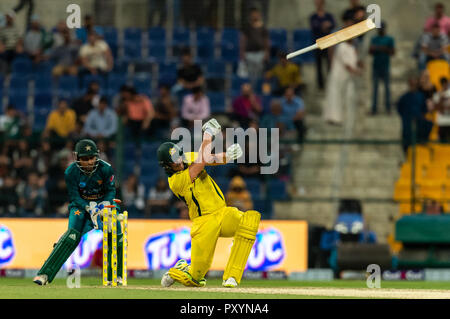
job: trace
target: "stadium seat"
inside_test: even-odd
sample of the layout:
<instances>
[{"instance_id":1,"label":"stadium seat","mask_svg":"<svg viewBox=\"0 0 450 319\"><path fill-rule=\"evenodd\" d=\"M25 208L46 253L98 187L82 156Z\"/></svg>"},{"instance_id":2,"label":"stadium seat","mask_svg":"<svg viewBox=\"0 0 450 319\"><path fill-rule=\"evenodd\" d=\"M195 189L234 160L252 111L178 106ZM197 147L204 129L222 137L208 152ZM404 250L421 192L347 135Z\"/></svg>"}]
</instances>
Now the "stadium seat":
<instances>
[{"instance_id":1,"label":"stadium seat","mask_svg":"<svg viewBox=\"0 0 450 319\"><path fill-rule=\"evenodd\" d=\"M58 79L57 88L57 92L59 96L63 96L72 98L77 96L79 93L78 82L78 78L74 76L62 76Z\"/></svg>"},{"instance_id":2,"label":"stadium seat","mask_svg":"<svg viewBox=\"0 0 450 319\"><path fill-rule=\"evenodd\" d=\"M293 31L293 50L298 50L298 49L312 45L315 41L313 39L312 33L310 29L297 29ZM314 61L314 54L311 50L311 52L306 53L299 56L293 59L292 61L301 63L304 62L310 62Z\"/></svg>"},{"instance_id":3,"label":"stadium seat","mask_svg":"<svg viewBox=\"0 0 450 319\"><path fill-rule=\"evenodd\" d=\"M214 45L211 43L204 42L197 45L197 54L196 58L200 64L207 63L214 59Z\"/></svg>"},{"instance_id":4,"label":"stadium seat","mask_svg":"<svg viewBox=\"0 0 450 319\"><path fill-rule=\"evenodd\" d=\"M271 45L272 47L283 48L287 48L287 33L286 29L280 28L273 28L269 29L269 34Z\"/></svg>"},{"instance_id":5,"label":"stadium seat","mask_svg":"<svg viewBox=\"0 0 450 319\"><path fill-rule=\"evenodd\" d=\"M238 44L239 42L239 31L238 29L230 28L224 28L221 33L220 38L221 45L222 44Z\"/></svg>"},{"instance_id":6,"label":"stadium seat","mask_svg":"<svg viewBox=\"0 0 450 319\"><path fill-rule=\"evenodd\" d=\"M35 132L39 132L44 130L48 116L53 108L46 107L42 107L34 110L34 120L32 130Z\"/></svg>"},{"instance_id":7,"label":"stadium seat","mask_svg":"<svg viewBox=\"0 0 450 319\"><path fill-rule=\"evenodd\" d=\"M108 27L104 27L103 30L103 36L105 41L111 46L112 44L117 46L118 42L118 33L117 28L110 26Z\"/></svg>"},{"instance_id":8,"label":"stadium seat","mask_svg":"<svg viewBox=\"0 0 450 319\"><path fill-rule=\"evenodd\" d=\"M213 28L207 27L200 27L196 29L196 39L197 45L204 44L209 44L213 46L214 48L215 42L215 31Z\"/></svg>"},{"instance_id":9,"label":"stadium seat","mask_svg":"<svg viewBox=\"0 0 450 319\"><path fill-rule=\"evenodd\" d=\"M150 61L140 60L142 61L136 61L134 64L134 71L135 75L138 74L138 75L141 74L149 75L153 73L153 68L154 64Z\"/></svg>"},{"instance_id":10,"label":"stadium seat","mask_svg":"<svg viewBox=\"0 0 450 319\"><path fill-rule=\"evenodd\" d=\"M53 63L52 63L48 61L44 61L37 64L33 65L32 69L34 78L36 79L37 78L45 76L52 76L52 70L54 66Z\"/></svg>"},{"instance_id":11,"label":"stadium seat","mask_svg":"<svg viewBox=\"0 0 450 319\"><path fill-rule=\"evenodd\" d=\"M226 65L224 61L218 60L212 60L207 63L206 72L207 75L212 76L221 76L225 77L226 73Z\"/></svg>"},{"instance_id":12,"label":"stadium seat","mask_svg":"<svg viewBox=\"0 0 450 319\"><path fill-rule=\"evenodd\" d=\"M32 69L33 65L31 60L27 57L21 56L16 58L15 58L12 63L12 73L23 75L25 75L23 74L29 75L32 73Z\"/></svg>"},{"instance_id":13,"label":"stadium seat","mask_svg":"<svg viewBox=\"0 0 450 319\"><path fill-rule=\"evenodd\" d=\"M125 44L127 42L139 43L140 45L142 38L142 31L140 28L134 27L128 27L124 29L124 40Z\"/></svg>"},{"instance_id":14,"label":"stadium seat","mask_svg":"<svg viewBox=\"0 0 450 319\"><path fill-rule=\"evenodd\" d=\"M152 60L159 63L165 61L167 52L166 51L166 46L165 44L157 43L150 43L148 49L148 57Z\"/></svg>"},{"instance_id":15,"label":"stadium seat","mask_svg":"<svg viewBox=\"0 0 450 319\"><path fill-rule=\"evenodd\" d=\"M275 179L273 179L269 181L269 187L268 194L272 200L284 200L288 199L288 194L286 188L286 182Z\"/></svg>"},{"instance_id":16,"label":"stadium seat","mask_svg":"<svg viewBox=\"0 0 450 319\"><path fill-rule=\"evenodd\" d=\"M427 69L429 73L430 80L436 88L436 90L440 91L441 90L441 86L440 79L443 77L447 78L449 81L450 77L450 65L446 60L438 59L437 60L433 60L427 63Z\"/></svg>"},{"instance_id":17,"label":"stadium seat","mask_svg":"<svg viewBox=\"0 0 450 319\"><path fill-rule=\"evenodd\" d=\"M52 95L48 93L36 93L34 97L34 104L33 102L34 107L34 111L36 111L38 109L42 109L51 108L52 106Z\"/></svg>"},{"instance_id":18,"label":"stadium seat","mask_svg":"<svg viewBox=\"0 0 450 319\"><path fill-rule=\"evenodd\" d=\"M136 155L137 148L135 143L133 142L126 142L124 146L124 158L126 158L128 160L135 160L137 156Z\"/></svg>"},{"instance_id":19,"label":"stadium seat","mask_svg":"<svg viewBox=\"0 0 450 319\"><path fill-rule=\"evenodd\" d=\"M230 180L229 178L220 176L216 176L214 173L211 175L213 179L219 187L224 195L226 196L226 194L228 191Z\"/></svg>"},{"instance_id":20,"label":"stadium seat","mask_svg":"<svg viewBox=\"0 0 450 319\"><path fill-rule=\"evenodd\" d=\"M27 76L25 76L15 73L14 72L11 76L9 87L9 92L12 93L23 94L27 94L28 91L29 79Z\"/></svg>"},{"instance_id":21,"label":"stadium seat","mask_svg":"<svg viewBox=\"0 0 450 319\"><path fill-rule=\"evenodd\" d=\"M124 59L130 61L136 61L140 59L142 59L142 46L140 42L130 41L128 41L124 43Z\"/></svg>"},{"instance_id":22,"label":"stadium seat","mask_svg":"<svg viewBox=\"0 0 450 319\"><path fill-rule=\"evenodd\" d=\"M145 74L140 74L142 75L136 76L133 79L133 85L138 93L143 94L145 94L149 96L151 95L151 78L149 75Z\"/></svg>"},{"instance_id":23,"label":"stadium seat","mask_svg":"<svg viewBox=\"0 0 450 319\"><path fill-rule=\"evenodd\" d=\"M99 93L101 94L105 92L107 88L106 80L105 76L88 74L84 76L82 80L82 90L85 91L92 82L96 82L99 84L101 92Z\"/></svg>"},{"instance_id":24,"label":"stadium seat","mask_svg":"<svg viewBox=\"0 0 450 319\"><path fill-rule=\"evenodd\" d=\"M121 86L127 83L127 77L122 74L115 73L111 73L108 77L107 82L107 94L111 96L113 96L119 92Z\"/></svg>"},{"instance_id":25,"label":"stadium seat","mask_svg":"<svg viewBox=\"0 0 450 319\"><path fill-rule=\"evenodd\" d=\"M214 113L224 113L226 109L225 98L225 94L222 92L208 92L207 95L210 101L211 112Z\"/></svg>"},{"instance_id":26,"label":"stadium seat","mask_svg":"<svg viewBox=\"0 0 450 319\"><path fill-rule=\"evenodd\" d=\"M431 146L432 158L433 162L450 163L450 145L442 144L432 144Z\"/></svg>"},{"instance_id":27,"label":"stadium seat","mask_svg":"<svg viewBox=\"0 0 450 319\"><path fill-rule=\"evenodd\" d=\"M160 145L160 143L158 142L145 142L143 143L142 144L142 149L143 159L149 158L150 157L155 156L157 150Z\"/></svg>"},{"instance_id":28,"label":"stadium seat","mask_svg":"<svg viewBox=\"0 0 450 319\"><path fill-rule=\"evenodd\" d=\"M226 42L221 44L221 56L224 61L231 63L237 63L239 60L239 43L236 43Z\"/></svg>"},{"instance_id":29,"label":"stadium seat","mask_svg":"<svg viewBox=\"0 0 450 319\"><path fill-rule=\"evenodd\" d=\"M206 85L206 87L208 91L219 92L223 92L225 88L225 78L223 77L217 76L213 76L207 75L205 79Z\"/></svg>"},{"instance_id":30,"label":"stadium seat","mask_svg":"<svg viewBox=\"0 0 450 319\"><path fill-rule=\"evenodd\" d=\"M180 27L175 27L172 32L172 46L189 46L191 42L191 38L190 31L188 28Z\"/></svg>"},{"instance_id":31,"label":"stadium seat","mask_svg":"<svg viewBox=\"0 0 450 319\"><path fill-rule=\"evenodd\" d=\"M226 67L224 62L219 60L215 60L213 61L209 61L206 68L206 75L205 77L207 85L207 90L216 91L224 91L225 87L226 73Z\"/></svg>"},{"instance_id":32,"label":"stadium seat","mask_svg":"<svg viewBox=\"0 0 450 319\"><path fill-rule=\"evenodd\" d=\"M14 92L14 91L9 93L8 102L8 104L12 104L15 108L21 112L26 113L24 114L28 113L28 106L27 95L26 93L18 92Z\"/></svg>"},{"instance_id":33,"label":"stadium seat","mask_svg":"<svg viewBox=\"0 0 450 319\"><path fill-rule=\"evenodd\" d=\"M233 95L233 97L234 97L240 94L242 84L247 83L248 83L251 81L247 78L243 78L236 76L232 76L231 83L231 92L233 93L237 92L237 95Z\"/></svg>"},{"instance_id":34,"label":"stadium seat","mask_svg":"<svg viewBox=\"0 0 450 319\"><path fill-rule=\"evenodd\" d=\"M152 27L148 29L148 38L149 44L153 44L164 45L166 44L166 32L165 28L161 27Z\"/></svg>"},{"instance_id":35,"label":"stadium seat","mask_svg":"<svg viewBox=\"0 0 450 319\"><path fill-rule=\"evenodd\" d=\"M156 183L159 178L159 170L142 170L140 177L140 182L143 183L146 189L147 190L156 185Z\"/></svg>"},{"instance_id":36,"label":"stadium seat","mask_svg":"<svg viewBox=\"0 0 450 319\"><path fill-rule=\"evenodd\" d=\"M118 59L120 60L115 60L112 72L115 73L119 74L123 74L125 77L128 73L129 63L129 61L124 59Z\"/></svg>"},{"instance_id":37,"label":"stadium seat","mask_svg":"<svg viewBox=\"0 0 450 319\"><path fill-rule=\"evenodd\" d=\"M431 156L433 152L433 148L425 145L416 145L415 148L415 159L416 163L427 165L431 162ZM409 147L407 151L407 162L412 163L412 147Z\"/></svg>"},{"instance_id":38,"label":"stadium seat","mask_svg":"<svg viewBox=\"0 0 450 319\"><path fill-rule=\"evenodd\" d=\"M177 77L177 66L176 62L162 62L158 64L158 83L161 84L166 84L171 85L175 84Z\"/></svg>"},{"instance_id":39,"label":"stadium seat","mask_svg":"<svg viewBox=\"0 0 450 319\"><path fill-rule=\"evenodd\" d=\"M246 178L245 181L247 188L247 190L251 193L252 199L257 200L255 199L260 199L261 195L261 182L259 179L251 178Z\"/></svg>"},{"instance_id":40,"label":"stadium seat","mask_svg":"<svg viewBox=\"0 0 450 319\"><path fill-rule=\"evenodd\" d=\"M47 93L52 94L53 90L53 78L51 77L51 73L50 75L46 74L40 75L42 74L36 74L34 82L34 90L35 94L40 93Z\"/></svg>"}]
</instances>

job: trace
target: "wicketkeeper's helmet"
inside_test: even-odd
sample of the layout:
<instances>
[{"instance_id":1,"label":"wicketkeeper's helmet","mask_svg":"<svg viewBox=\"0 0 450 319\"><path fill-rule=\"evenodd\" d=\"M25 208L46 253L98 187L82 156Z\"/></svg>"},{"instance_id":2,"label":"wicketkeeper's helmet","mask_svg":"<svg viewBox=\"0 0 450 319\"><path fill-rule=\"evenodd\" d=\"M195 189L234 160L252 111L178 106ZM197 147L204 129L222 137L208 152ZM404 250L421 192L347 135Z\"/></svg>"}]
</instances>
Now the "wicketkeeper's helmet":
<instances>
[{"instance_id":1,"label":"wicketkeeper's helmet","mask_svg":"<svg viewBox=\"0 0 450 319\"><path fill-rule=\"evenodd\" d=\"M80 141L75 145L75 149L74 153L76 164L80 170L84 173L89 174L91 174L97 169L99 161L99 153L96 145L95 142L89 139L84 139ZM96 160L92 170L90 171L86 171L80 164L80 158L83 157L87 157L94 156L95 156Z\"/></svg>"},{"instance_id":2,"label":"wicketkeeper's helmet","mask_svg":"<svg viewBox=\"0 0 450 319\"><path fill-rule=\"evenodd\" d=\"M158 147L157 154L158 162L161 167L164 168L165 172L170 176L176 172L172 169L171 164L178 162L180 158L185 162L183 151L179 146L174 143L170 142L165 142Z\"/></svg>"}]
</instances>

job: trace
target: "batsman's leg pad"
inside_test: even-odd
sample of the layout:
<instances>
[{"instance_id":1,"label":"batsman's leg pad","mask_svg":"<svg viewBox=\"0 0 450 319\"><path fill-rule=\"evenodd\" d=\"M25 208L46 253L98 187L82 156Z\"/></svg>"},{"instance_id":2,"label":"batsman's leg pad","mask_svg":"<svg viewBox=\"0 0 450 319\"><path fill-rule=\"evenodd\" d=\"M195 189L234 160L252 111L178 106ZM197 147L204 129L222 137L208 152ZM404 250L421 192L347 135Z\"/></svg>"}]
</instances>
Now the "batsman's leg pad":
<instances>
[{"instance_id":1,"label":"batsman's leg pad","mask_svg":"<svg viewBox=\"0 0 450 319\"><path fill-rule=\"evenodd\" d=\"M250 210L244 213L235 235L229 259L223 275L223 280L226 280L231 277L234 277L239 285L247 262L247 260L255 241L259 226L261 216L260 213L254 210Z\"/></svg>"},{"instance_id":2,"label":"batsman's leg pad","mask_svg":"<svg viewBox=\"0 0 450 319\"><path fill-rule=\"evenodd\" d=\"M81 233L73 228L69 228L61 237L54 247L54 248L50 255L40 270L39 269L38 275L47 274L49 284L54 278L63 265L76 248L81 240Z\"/></svg>"}]
</instances>

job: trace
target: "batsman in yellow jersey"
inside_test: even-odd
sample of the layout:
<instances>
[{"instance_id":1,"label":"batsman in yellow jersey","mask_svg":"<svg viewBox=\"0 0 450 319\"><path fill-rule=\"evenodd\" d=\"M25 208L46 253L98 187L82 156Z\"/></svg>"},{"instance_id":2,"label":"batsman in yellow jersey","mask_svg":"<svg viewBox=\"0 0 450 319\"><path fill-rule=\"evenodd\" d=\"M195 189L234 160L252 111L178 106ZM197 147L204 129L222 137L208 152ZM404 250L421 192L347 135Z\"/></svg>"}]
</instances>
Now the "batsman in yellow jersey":
<instances>
[{"instance_id":1,"label":"batsman in yellow jersey","mask_svg":"<svg viewBox=\"0 0 450 319\"><path fill-rule=\"evenodd\" d=\"M234 207L227 207L223 193L215 182L204 169L206 165L226 164L242 156L242 150L239 144L232 144L225 153L211 154L211 144L213 136L221 133L221 125L213 118L203 125L203 140L198 153L188 153L184 154L181 148L175 144L170 142L163 143L158 149L157 153L159 165L163 167L168 175L169 187L177 197L185 202L189 209L189 216L193 224L191 230L191 262L190 266L185 260L179 260L176 265L163 275L161 282L162 287L169 287L176 281L186 286L201 287L206 285L205 275L208 271L211 265L218 237L234 237L231 253L223 275L223 287L236 287L240 282L251 250L256 238L260 220L260 213L254 210L243 212Z\"/></svg>"}]
</instances>

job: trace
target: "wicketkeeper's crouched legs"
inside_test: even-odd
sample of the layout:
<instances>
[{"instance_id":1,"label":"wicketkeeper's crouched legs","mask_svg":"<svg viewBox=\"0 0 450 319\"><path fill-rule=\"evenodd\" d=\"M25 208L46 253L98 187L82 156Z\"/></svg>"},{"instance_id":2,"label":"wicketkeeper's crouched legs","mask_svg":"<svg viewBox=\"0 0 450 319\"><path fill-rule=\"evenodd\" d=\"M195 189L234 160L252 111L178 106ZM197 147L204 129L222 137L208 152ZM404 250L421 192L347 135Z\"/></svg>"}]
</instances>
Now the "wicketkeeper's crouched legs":
<instances>
[{"instance_id":1,"label":"wicketkeeper's crouched legs","mask_svg":"<svg viewBox=\"0 0 450 319\"><path fill-rule=\"evenodd\" d=\"M240 283L248 258L256 238L261 217L260 213L254 210L250 210L245 212L236 231L230 256L223 275L223 280L226 280L231 277L235 278L237 283Z\"/></svg>"},{"instance_id":2,"label":"wicketkeeper's crouched legs","mask_svg":"<svg viewBox=\"0 0 450 319\"><path fill-rule=\"evenodd\" d=\"M73 228L69 228L61 237L54 247L50 255L42 267L39 271L37 275L42 275L44 274L48 276L48 282L51 283L60 269L78 245L81 239L81 233Z\"/></svg>"}]
</instances>

